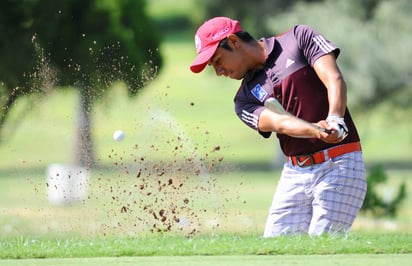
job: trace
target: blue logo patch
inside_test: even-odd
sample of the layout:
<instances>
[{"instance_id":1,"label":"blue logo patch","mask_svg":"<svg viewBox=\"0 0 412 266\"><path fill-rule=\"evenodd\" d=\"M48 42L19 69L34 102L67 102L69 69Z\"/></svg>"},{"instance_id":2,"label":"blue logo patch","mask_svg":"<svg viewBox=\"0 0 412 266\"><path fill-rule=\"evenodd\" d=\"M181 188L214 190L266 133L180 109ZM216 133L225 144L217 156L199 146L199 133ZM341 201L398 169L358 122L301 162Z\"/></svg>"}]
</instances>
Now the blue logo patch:
<instances>
[{"instance_id":1,"label":"blue logo patch","mask_svg":"<svg viewBox=\"0 0 412 266\"><path fill-rule=\"evenodd\" d=\"M262 85L258 84L251 90L251 92L259 101L263 102L263 101L266 97L269 94L260 86Z\"/></svg>"}]
</instances>

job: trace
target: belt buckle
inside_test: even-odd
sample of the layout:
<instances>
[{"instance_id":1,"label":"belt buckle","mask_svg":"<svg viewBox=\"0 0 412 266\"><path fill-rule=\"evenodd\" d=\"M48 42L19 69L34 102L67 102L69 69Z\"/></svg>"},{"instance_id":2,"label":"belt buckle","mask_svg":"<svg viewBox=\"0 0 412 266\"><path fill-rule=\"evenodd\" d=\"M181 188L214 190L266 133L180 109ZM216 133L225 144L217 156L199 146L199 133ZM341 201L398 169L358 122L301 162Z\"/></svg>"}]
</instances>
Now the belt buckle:
<instances>
[{"instance_id":1,"label":"belt buckle","mask_svg":"<svg viewBox=\"0 0 412 266\"><path fill-rule=\"evenodd\" d=\"M304 155L300 156L295 156L297 165L300 167L308 166L314 164L314 159L312 155ZM305 159L301 161L300 158L301 158L304 157Z\"/></svg>"}]
</instances>

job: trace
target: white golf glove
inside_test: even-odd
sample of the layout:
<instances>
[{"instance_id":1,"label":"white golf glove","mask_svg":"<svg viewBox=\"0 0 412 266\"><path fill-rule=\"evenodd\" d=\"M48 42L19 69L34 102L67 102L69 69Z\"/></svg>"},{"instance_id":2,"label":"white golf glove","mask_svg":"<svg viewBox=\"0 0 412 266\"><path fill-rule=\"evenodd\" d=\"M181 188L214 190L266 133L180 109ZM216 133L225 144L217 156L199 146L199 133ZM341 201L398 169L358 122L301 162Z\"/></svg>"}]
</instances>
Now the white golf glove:
<instances>
[{"instance_id":1,"label":"white golf glove","mask_svg":"<svg viewBox=\"0 0 412 266\"><path fill-rule=\"evenodd\" d=\"M344 118L337 115L329 115L326 120L326 121L329 125L330 126L338 132L338 138L342 138L342 140L346 138L348 134L348 129L345 123Z\"/></svg>"}]
</instances>

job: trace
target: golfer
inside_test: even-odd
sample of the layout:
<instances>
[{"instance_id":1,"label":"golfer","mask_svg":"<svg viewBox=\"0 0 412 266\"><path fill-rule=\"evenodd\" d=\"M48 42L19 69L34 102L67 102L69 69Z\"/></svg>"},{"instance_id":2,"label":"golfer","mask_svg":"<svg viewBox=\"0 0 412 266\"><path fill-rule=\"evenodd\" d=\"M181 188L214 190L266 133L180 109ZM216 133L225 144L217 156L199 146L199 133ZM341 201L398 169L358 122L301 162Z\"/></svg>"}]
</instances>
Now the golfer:
<instances>
[{"instance_id":1,"label":"golfer","mask_svg":"<svg viewBox=\"0 0 412 266\"><path fill-rule=\"evenodd\" d=\"M225 17L215 17L205 22L198 29L195 36L195 44L197 56L190 66L191 72L200 73L207 65L212 66L218 76L223 76L242 81L234 98L235 110L241 121L264 137L269 138L272 132L276 134L283 152L287 158L272 201L264 232L264 237L273 237L285 234L304 234L315 235L344 233L349 230L362 205L366 191L365 169L358 132L347 108L347 88L336 61L341 50L311 27L304 25L297 25L281 35L256 40L247 31L243 31L238 21ZM288 113L276 113L266 108L264 104L268 98L276 98ZM319 130L314 124L330 130Z\"/></svg>"}]
</instances>

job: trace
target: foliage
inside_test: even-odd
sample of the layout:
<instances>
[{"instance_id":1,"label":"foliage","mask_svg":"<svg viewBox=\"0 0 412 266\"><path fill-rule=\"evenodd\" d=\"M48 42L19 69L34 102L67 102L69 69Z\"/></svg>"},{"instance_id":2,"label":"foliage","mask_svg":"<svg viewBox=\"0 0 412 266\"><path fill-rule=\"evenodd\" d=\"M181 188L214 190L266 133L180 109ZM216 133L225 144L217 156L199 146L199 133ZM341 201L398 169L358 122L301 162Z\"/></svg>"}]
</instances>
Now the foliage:
<instances>
[{"instance_id":1,"label":"foliage","mask_svg":"<svg viewBox=\"0 0 412 266\"><path fill-rule=\"evenodd\" d=\"M72 85L78 83L98 89L104 88L117 80L123 80L128 84L130 93L134 94L156 73L161 61L158 51L159 39L151 25L150 21L144 13L144 1L110 1L106 0L84 1L79 0L63 1L41 0L33 9L33 14L52 14L53 20L53 27L44 27L50 20L50 16L41 16L35 19L32 25L32 30L45 50L50 52L52 63L57 65L61 72L61 82L65 85Z\"/></svg>"},{"instance_id":2,"label":"foliage","mask_svg":"<svg viewBox=\"0 0 412 266\"><path fill-rule=\"evenodd\" d=\"M42 86L41 76L36 75L37 70L43 69L44 64L40 64L38 68L36 67L39 61L35 54L35 48L31 41L31 36L29 28L32 21L31 6L26 3L28 1L2 1L0 4L0 34L2 37L0 44L0 130L5 122L8 114L13 105L20 96L29 93L41 93L43 90L50 89L46 86ZM48 77L52 80L52 72ZM26 60L31 57L33 60Z\"/></svg>"},{"instance_id":3,"label":"foliage","mask_svg":"<svg viewBox=\"0 0 412 266\"><path fill-rule=\"evenodd\" d=\"M149 18L145 14L145 1L128 0L120 1L98 0L89 1L75 0L64 1L44 0L35 0L31 1L2 1L0 5L0 33L2 37L0 44L0 79L1 83L0 130L4 124L7 116L17 99L22 96L44 92L57 86L75 86L80 89L82 95L87 97L90 104L106 91L110 84L116 81L121 80L126 82L130 95L134 95L150 80L155 76L162 64L161 56L158 50L160 39Z\"/></svg>"},{"instance_id":4,"label":"foliage","mask_svg":"<svg viewBox=\"0 0 412 266\"><path fill-rule=\"evenodd\" d=\"M395 197L390 194L385 197L381 198L376 190L378 185L383 183L387 180L387 176L383 169L382 165L376 165L370 169L370 171L367 177L367 182L368 188L365 199L361 211L366 212L371 212L375 217L379 217L386 216L395 217L400 206L406 197L406 185L404 182L400 184L398 192Z\"/></svg>"},{"instance_id":5,"label":"foliage","mask_svg":"<svg viewBox=\"0 0 412 266\"><path fill-rule=\"evenodd\" d=\"M121 1L99 0L86 1L78 0L59 1L49 0L36 0L32 1L6 1L0 3L0 16L3 21L0 30L4 41L0 43L0 78L1 83L0 133L11 109L19 97L36 93L43 93L57 86L70 86L78 89L80 97L77 122L76 147L74 163L86 166L95 166L95 161L92 132L92 109L96 100L106 93L112 83L123 80L127 85L129 95L136 95L138 91L157 75L162 63L159 51L160 38L145 11L145 1L125 0ZM18 54L17 61L13 55Z\"/></svg>"},{"instance_id":6,"label":"foliage","mask_svg":"<svg viewBox=\"0 0 412 266\"><path fill-rule=\"evenodd\" d=\"M271 34L270 29L265 24L264 22L282 12L287 12L295 4L301 0L283 1L285 0L264 0L246 1L228 0L224 1L214 0L199 0L197 1L205 7L205 17L209 18L216 16L227 16L241 21L242 26L248 29L249 31L257 36ZM308 2L316 2L321 0L305 0Z\"/></svg>"}]
</instances>

